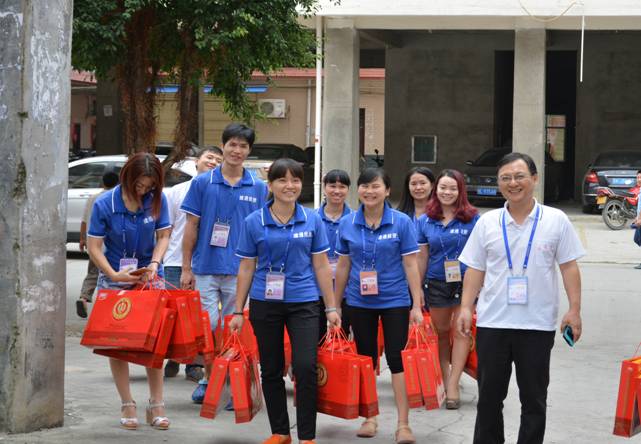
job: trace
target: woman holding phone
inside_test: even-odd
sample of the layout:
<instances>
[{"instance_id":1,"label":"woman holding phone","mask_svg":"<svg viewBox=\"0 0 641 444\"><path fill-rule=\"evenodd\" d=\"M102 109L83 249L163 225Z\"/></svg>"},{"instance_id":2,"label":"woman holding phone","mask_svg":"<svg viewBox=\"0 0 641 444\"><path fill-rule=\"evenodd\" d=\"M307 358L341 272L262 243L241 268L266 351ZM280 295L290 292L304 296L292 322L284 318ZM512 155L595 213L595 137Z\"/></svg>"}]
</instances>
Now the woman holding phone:
<instances>
[{"instance_id":1,"label":"woman holding phone","mask_svg":"<svg viewBox=\"0 0 641 444\"><path fill-rule=\"evenodd\" d=\"M298 437L301 443L309 444L314 442L316 432L317 376L316 366L319 317L324 315L331 325L341 326L334 299L330 267L327 257L329 246L321 218L318 213L297 203L302 189L303 170L300 164L292 159L280 158L271 165L268 172L268 182L273 198L261 209L246 217L236 253L241 259L238 275L235 312L230 325L231 331L238 331L243 325L243 310L249 294L249 316L257 341L261 367L262 386L272 434L263 444L288 444L292 442L283 376L284 360L284 330L286 326L291 341L293 373L296 381L296 418ZM320 314L319 303L320 294L325 302L325 313Z\"/></svg>"},{"instance_id":2,"label":"woman holding phone","mask_svg":"<svg viewBox=\"0 0 641 444\"><path fill-rule=\"evenodd\" d=\"M137 153L129 158L120 172L120 185L100 195L94 204L88 232L88 254L99 270L98 289L131 289L142 282L153 280L156 275L162 272L160 264L168 246L171 230L166 199L162 192L163 184L163 171L159 160L151 153ZM120 425L126 429L136 429L138 425L136 414L136 404L130 392L128 363L114 358L109 358L111 370L122 403ZM164 415L163 388L163 374L161 369L146 368L150 394L146 419L153 428L164 430L169 429L169 421Z\"/></svg>"}]
</instances>

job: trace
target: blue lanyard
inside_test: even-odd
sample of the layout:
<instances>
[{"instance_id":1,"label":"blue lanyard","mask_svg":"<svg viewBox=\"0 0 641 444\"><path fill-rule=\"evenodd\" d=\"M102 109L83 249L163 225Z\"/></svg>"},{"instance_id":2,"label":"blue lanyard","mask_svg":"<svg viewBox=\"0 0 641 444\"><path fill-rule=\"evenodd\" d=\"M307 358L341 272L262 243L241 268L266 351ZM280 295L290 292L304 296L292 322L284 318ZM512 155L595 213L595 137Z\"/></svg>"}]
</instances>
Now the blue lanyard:
<instances>
[{"instance_id":1,"label":"blue lanyard","mask_svg":"<svg viewBox=\"0 0 641 444\"><path fill-rule=\"evenodd\" d=\"M366 247L365 236L365 232L364 228L361 228L362 251L362 267L364 271L366 268L365 254L366 250L365 245ZM375 234L374 241L374 247L372 252L371 265L371 270L375 270L375 263L376 253L377 241L379 236Z\"/></svg>"},{"instance_id":2,"label":"blue lanyard","mask_svg":"<svg viewBox=\"0 0 641 444\"><path fill-rule=\"evenodd\" d=\"M223 222L229 226L231 221L231 216L225 219L221 220L221 213L224 215L229 215L234 211L232 206L232 211L227 211L228 209L226 205L223 205L226 199L220 200L220 187L227 186L224 182L222 183L215 183L216 187L215 197L213 203L216 209L216 222ZM231 189L231 196L233 196L229 200L233 207L237 205L237 199L235 195L236 190L241 190L242 184L237 187L233 186L229 186ZM219 211L219 206L222 210L224 206L224 211Z\"/></svg>"},{"instance_id":3,"label":"blue lanyard","mask_svg":"<svg viewBox=\"0 0 641 444\"><path fill-rule=\"evenodd\" d=\"M269 231L267 226L265 224L264 229L264 239L265 247L268 263L270 274L272 271L272 261L271 250L269 244L268 235ZM294 224L292 223L291 229L289 231L287 242L284 255L281 264L280 269L280 273L283 273L285 266L286 260L287 262L288 253L293 235Z\"/></svg>"},{"instance_id":4,"label":"blue lanyard","mask_svg":"<svg viewBox=\"0 0 641 444\"><path fill-rule=\"evenodd\" d=\"M449 256L446 251L442 238L442 236L445 232L447 228L448 227L444 227L444 229L438 236L442 249L444 253L445 259L449 261ZM460 229L459 228L459 232L456 237L457 237L457 243L456 247L454 260L456 260L460 254L459 249L460 245L460 241L462 236L460 233ZM508 258L509 256L509 251L508 253Z\"/></svg>"},{"instance_id":5,"label":"blue lanyard","mask_svg":"<svg viewBox=\"0 0 641 444\"><path fill-rule=\"evenodd\" d=\"M125 222L126 224L125 215L126 214L122 214L122 230L123 252L123 258L127 258L127 248L126 229ZM138 245L139 237L139 229L138 218L134 215L134 221L136 225L135 235L134 242L134 247L132 255L132 258L135 258Z\"/></svg>"},{"instance_id":6,"label":"blue lanyard","mask_svg":"<svg viewBox=\"0 0 641 444\"><path fill-rule=\"evenodd\" d=\"M524 260L523 267L522 276L526 272L532 245L533 239L535 234L539 219L540 210L540 206L537 205L537 210L535 215L535 219L533 225L529 239L527 248ZM505 210L503 210L501 220L502 227L503 237L509 269L512 274L513 271L513 265L507 234L505 218Z\"/></svg>"}]
</instances>

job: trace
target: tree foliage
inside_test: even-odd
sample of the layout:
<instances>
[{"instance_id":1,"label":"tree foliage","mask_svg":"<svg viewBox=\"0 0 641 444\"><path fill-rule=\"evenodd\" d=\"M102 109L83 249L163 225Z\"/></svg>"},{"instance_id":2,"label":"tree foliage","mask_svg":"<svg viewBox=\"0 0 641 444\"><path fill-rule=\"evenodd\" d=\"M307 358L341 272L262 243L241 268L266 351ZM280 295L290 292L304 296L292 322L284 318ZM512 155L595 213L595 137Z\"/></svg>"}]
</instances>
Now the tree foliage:
<instances>
[{"instance_id":1,"label":"tree foliage","mask_svg":"<svg viewBox=\"0 0 641 444\"><path fill-rule=\"evenodd\" d=\"M194 93L205 82L213 85L212 93L224 99L224 110L233 117L248 122L256 115L255 105L245 95L245 83L250 80L255 70L267 74L286 66L310 66L314 61L314 35L298 22L299 15L312 15L317 7L317 0L74 0L74 27L72 61L75 68L94 71L99 78L113 78L119 85L124 121L124 144L127 152L154 150L155 130L154 102L156 88L164 75L181 86L178 95L178 120L176 130L176 159L183 157L194 122Z\"/></svg>"}]
</instances>

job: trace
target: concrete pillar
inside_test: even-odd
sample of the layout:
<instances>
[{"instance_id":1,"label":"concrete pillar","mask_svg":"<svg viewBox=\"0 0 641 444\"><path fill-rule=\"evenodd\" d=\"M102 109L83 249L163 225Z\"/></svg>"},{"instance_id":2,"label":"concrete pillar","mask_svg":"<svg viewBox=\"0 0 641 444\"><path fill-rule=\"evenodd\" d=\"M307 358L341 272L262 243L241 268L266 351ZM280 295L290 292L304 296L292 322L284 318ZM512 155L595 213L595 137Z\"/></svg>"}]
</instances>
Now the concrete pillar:
<instances>
[{"instance_id":1,"label":"concrete pillar","mask_svg":"<svg viewBox=\"0 0 641 444\"><path fill-rule=\"evenodd\" d=\"M534 29L516 28L515 33L514 88L513 115L513 150L529 154L534 160L538 168L539 182L535 194L536 198L543 203L544 177L544 157L546 136L545 121L545 90L546 52L546 29Z\"/></svg>"},{"instance_id":2,"label":"concrete pillar","mask_svg":"<svg viewBox=\"0 0 641 444\"><path fill-rule=\"evenodd\" d=\"M324 79L322 122L322 144L323 174L332 169L339 168L348 172L354 184L359 174L359 61L359 35L351 20L341 19L327 19L325 37ZM356 186L352 186L348 200L353 209L357 204Z\"/></svg>"},{"instance_id":3,"label":"concrete pillar","mask_svg":"<svg viewBox=\"0 0 641 444\"><path fill-rule=\"evenodd\" d=\"M64 363L66 267L65 234L68 151L70 128L70 67L72 0L29 1L19 0L5 0L0 3L0 176L0 309L0 432L25 432L62 425L64 414Z\"/></svg>"}]
</instances>

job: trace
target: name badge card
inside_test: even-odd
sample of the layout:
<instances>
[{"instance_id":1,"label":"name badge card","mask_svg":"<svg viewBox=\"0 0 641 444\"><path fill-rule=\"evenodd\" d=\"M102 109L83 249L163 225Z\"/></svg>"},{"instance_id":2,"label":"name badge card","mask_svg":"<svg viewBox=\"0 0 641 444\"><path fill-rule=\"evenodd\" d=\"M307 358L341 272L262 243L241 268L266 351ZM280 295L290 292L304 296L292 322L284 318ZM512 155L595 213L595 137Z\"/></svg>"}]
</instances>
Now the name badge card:
<instances>
[{"instance_id":1,"label":"name badge card","mask_svg":"<svg viewBox=\"0 0 641 444\"><path fill-rule=\"evenodd\" d=\"M444 263L445 274L445 278L447 283L456 282L461 282L462 278L460 263L458 260L446 260Z\"/></svg>"},{"instance_id":2,"label":"name badge card","mask_svg":"<svg viewBox=\"0 0 641 444\"><path fill-rule=\"evenodd\" d=\"M329 263L332 273L332 278L335 279L336 275L337 266L338 262L338 258L329 258Z\"/></svg>"},{"instance_id":3,"label":"name badge card","mask_svg":"<svg viewBox=\"0 0 641 444\"><path fill-rule=\"evenodd\" d=\"M377 272L374 270L370 271L360 271L360 281L361 295L377 295L378 291Z\"/></svg>"},{"instance_id":4,"label":"name badge card","mask_svg":"<svg viewBox=\"0 0 641 444\"><path fill-rule=\"evenodd\" d=\"M266 276L265 299L270 300L284 300L285 286L285 274L280 272L268 272Z\"/></svg>"},{"instance_id":5,"label":"name badge card","mask_svg":"<svg viewBox=\"0 0 641 444\"><path fill-rule=\"evenodd\" d=\"M126 272L130 272L136 270L138 267L138 259L134 258L121 258L119 262L119 272L126 271Z\"/></svg>"},{"instance_id":6,"label":"name badge card","mask_svg":"<svg viewBox=\"0 0 641 444\"><path fill-rule=\"evenodd\" d=\"M508 305L526 305L528 302L528 281L527 276L510 276L507 281L508 287Z\"/></svg>"},{"instance_id":7,"label":"name badge card","mask_svg":"<svg viewBox=\"0 0 641 444\"><path fill-rule=\"evenodd\" d=\"M210 242L211 247L212 246L226 248L227 246L230 230L230 225L223 223L218 223L218 222L214 224L212 235Z\"/></svg>"}]
</instances>

